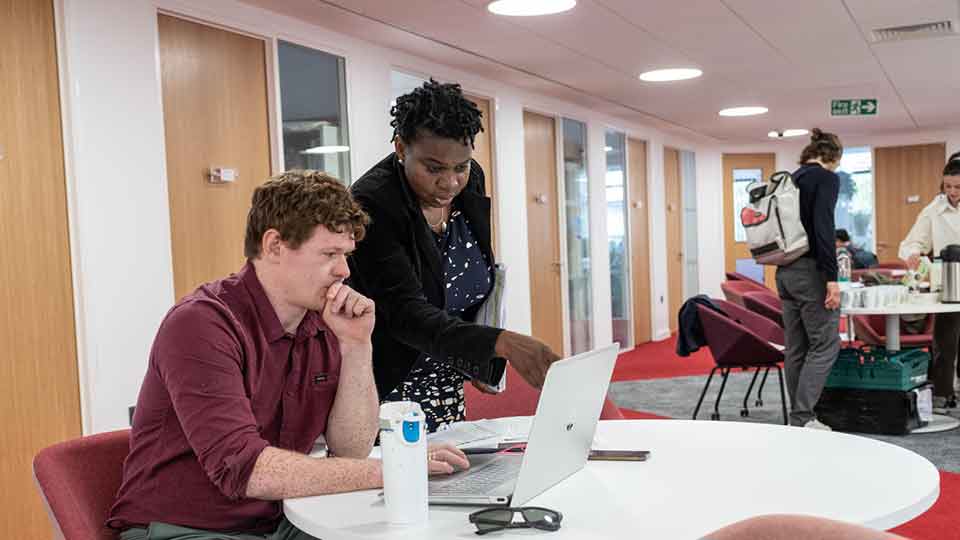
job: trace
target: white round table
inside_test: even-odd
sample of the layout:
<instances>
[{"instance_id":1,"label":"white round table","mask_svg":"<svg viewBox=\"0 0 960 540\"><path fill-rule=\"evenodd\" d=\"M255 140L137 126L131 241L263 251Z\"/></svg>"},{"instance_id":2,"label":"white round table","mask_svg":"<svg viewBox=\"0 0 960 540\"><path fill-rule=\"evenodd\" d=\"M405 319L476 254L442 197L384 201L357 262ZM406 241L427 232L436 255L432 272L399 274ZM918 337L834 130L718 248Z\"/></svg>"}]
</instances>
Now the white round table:
<instances>
[{"instance_id":1,"label":"white round table","mask_svg":"<svg viewBox=\"0 0 960 540\"><path fill-rule=\"evenodd\" d=\"M900 351L900 327L899 323L901 315L918 314L928 314L960 312L960 303L905 303L892 306L869 308L842 308L841 314L850 316L861 315L886 315L885 323L886 349L890 351ZM849 330L852 337L853 335L852 326Z\"/></svg>"},{"instance_id":2,"label":"white round table","mask_svg":"<svg viewBox=\"0 0 960 540\"><path fill-rule=\"evenodd\" d=\"M960 303L905 303L892 306L869 308L842 308L842 314L850 316L859 315L886 315L885 323L886 349L894 352L900 350L900 315L915 314L928 314L960 312ZM911 433L933 433L951 430L960 427L960 419L945 415L933 414L933 420L923 427L911 431ZM855 340L852 320L849 320L848 329L851 342Z\"/></svg>"},{"instance_id":3,"label":"white round table","mask_svg":"<svg viewBox=\"0 0 960 540\"><path fill-rule=\"evenodd\" d=\"M606 449L650 449L651 457L647 462L588 462L584 469L532 500L527 506L543 506L563 513L562 529L549 533L519 529L495 533L499 536L542 536L544 540L648 538L697 539L723 526L753 516L775 513L807 514L851 522L878 529L889 529L912 519L927 510L939 497L939 473L927 459L900 447L854 435L767 424L673 420L600 421L598 439ZM284 500L284 513L300 529L322 540L475 538L475 528L466 518L476 508L431 506L427 527L390 526L378 489L358 492Z\"/></svg>"}]
</instances>

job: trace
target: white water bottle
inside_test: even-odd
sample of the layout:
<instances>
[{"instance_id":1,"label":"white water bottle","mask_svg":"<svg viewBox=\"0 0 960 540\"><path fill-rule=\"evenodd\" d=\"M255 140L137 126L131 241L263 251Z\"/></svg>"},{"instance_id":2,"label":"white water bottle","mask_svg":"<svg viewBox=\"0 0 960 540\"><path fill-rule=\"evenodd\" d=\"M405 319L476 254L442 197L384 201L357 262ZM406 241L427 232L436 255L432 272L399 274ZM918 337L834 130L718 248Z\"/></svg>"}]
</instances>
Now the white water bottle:
<instances>
[{"instance_id":1,"label":"white water bottle","mask_svg":"<svg viewBox=\"0 0 960 540\"><path fill-rule=\"evenodd\" d=\"M419 404L407 401L383 403L380 407L380 443L382 452L384 493L388 521L392 524L410 525L425 524L428 518L428 478L427 447L425 429L425 417Z\"/></svg>"},{"instance_id":2,"label":"white water bottle","mask_svg":"<svg viewBox=\"0 0 960 540\"><path fill-rule=\"evenodd\" d=\"M842 247L836 249L837 254L838 274L838 282L848 282L851 280L852 270L852 258L850 252L846 249Z\"/></svg>"}]
</instances>

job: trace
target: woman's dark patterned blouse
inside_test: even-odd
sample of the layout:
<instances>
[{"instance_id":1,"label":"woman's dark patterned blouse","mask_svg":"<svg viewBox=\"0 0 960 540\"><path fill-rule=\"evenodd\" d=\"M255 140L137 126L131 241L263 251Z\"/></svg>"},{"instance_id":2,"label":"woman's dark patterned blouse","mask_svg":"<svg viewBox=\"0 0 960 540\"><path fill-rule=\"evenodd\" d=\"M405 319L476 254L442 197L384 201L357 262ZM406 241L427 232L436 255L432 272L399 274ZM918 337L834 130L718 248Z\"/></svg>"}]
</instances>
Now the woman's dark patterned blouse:
<instances>
[{"instance_id":1,"label":"woman's dark patterned blouse","mask_svg":"<svg viewBox=\"0 0 960 540\"><path fill-rule=\"evenodd\" d=\"M445 288L446 312L457 317L471 307L484 301L491 289L492 283L490 265L476 241L471 230L469 220L456 208L448 218L446 234L434 234L442 255ZM386 397L385 401L414 401L420 404L426 416L428 432L433 432L441 425L464 420L465 410L463 385L466 378L445 361L422 354L405 381Z\"/></svg>"}]
</instances>

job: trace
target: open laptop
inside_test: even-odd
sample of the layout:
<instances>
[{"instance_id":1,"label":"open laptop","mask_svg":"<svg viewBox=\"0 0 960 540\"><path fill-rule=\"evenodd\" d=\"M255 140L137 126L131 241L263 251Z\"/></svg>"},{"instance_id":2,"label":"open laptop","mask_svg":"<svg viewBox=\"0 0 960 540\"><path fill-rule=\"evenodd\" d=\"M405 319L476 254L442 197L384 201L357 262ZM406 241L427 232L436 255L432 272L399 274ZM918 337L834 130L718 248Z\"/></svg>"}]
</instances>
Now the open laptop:
<instances>
[{"instance_id":1,"label":"open laptop","mask_svg":"<svg viewBox=\"0 0 960 540\"><path fill-rule=\"evenodd\" d=\"M587 460L620 345L615 344L560 360L551 365L543 387L524 454L507 453L471 455L471 468L445 477L432 478L429 483L429 504L500 506L521 505L583 468Z\"/></svg>"}]
</instances>

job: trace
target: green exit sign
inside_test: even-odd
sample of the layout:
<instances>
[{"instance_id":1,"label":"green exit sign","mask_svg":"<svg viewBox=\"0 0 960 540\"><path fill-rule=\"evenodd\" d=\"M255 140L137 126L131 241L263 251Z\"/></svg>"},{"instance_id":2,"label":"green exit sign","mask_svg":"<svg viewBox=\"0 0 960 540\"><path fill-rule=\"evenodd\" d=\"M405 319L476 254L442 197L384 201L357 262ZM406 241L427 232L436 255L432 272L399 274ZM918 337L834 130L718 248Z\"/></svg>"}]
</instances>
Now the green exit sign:
<instances>
[{"instance_id":1,"label":"green exit sign","mask_svg":"<svg viewBox=\"0 0 960 540\"><path fill-rule=\"evenodd\" d=\"M878 110L877 99L836 99L831 101L831 116L875 116Z\"/></svg>"}]
</instances>

